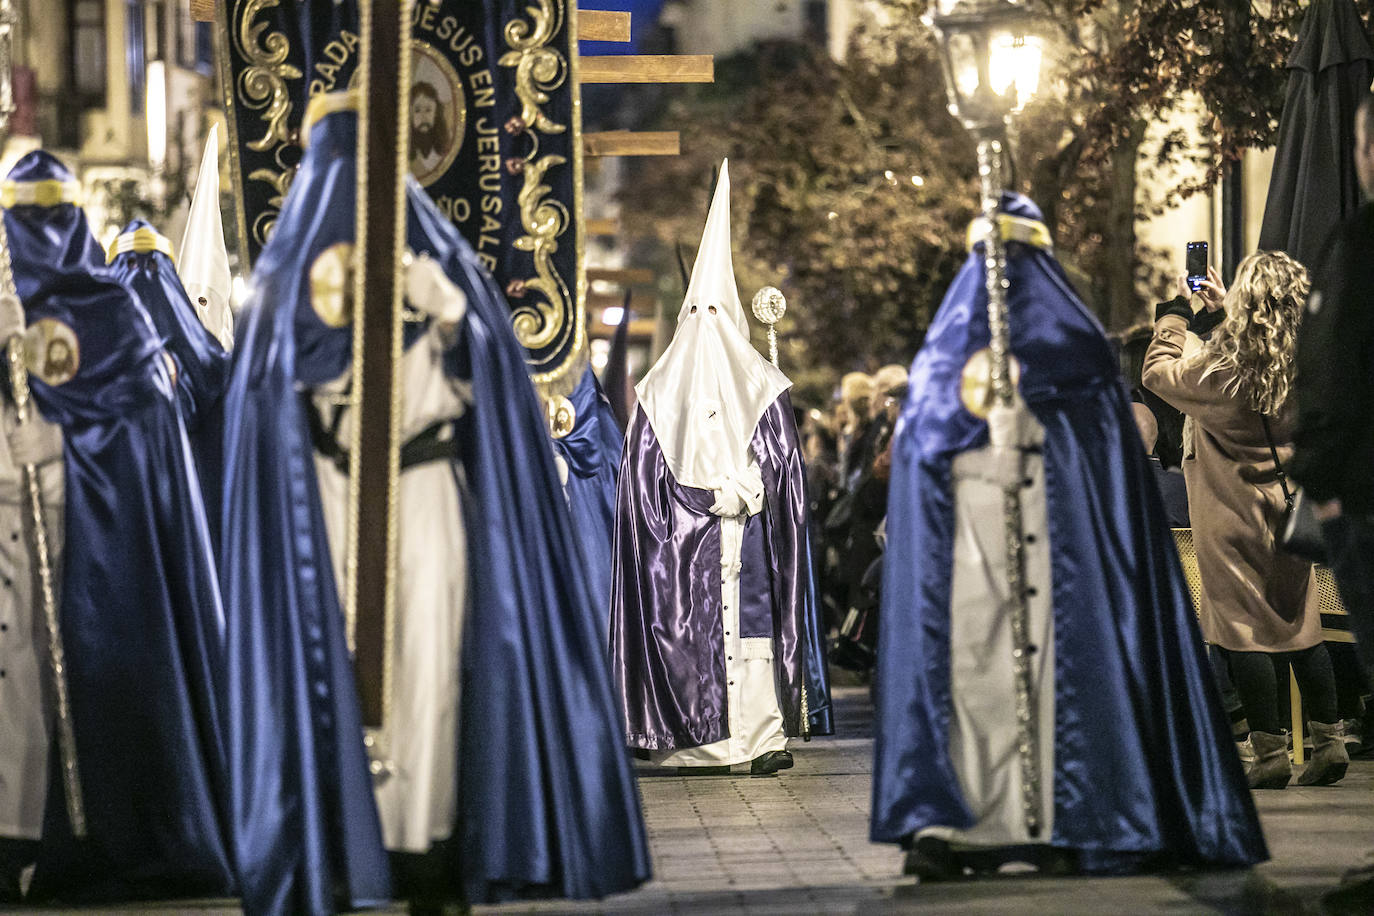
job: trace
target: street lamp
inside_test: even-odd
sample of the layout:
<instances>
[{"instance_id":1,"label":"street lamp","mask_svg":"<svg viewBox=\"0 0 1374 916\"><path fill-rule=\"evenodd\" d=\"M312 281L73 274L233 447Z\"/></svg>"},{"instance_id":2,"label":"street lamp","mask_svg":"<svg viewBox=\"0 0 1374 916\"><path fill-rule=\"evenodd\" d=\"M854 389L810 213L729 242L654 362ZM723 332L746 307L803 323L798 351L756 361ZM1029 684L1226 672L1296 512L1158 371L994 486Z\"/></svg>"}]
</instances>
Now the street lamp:
<instances>
[{"instance_id":1,"label":"street lamp","mask_svg":"<svg viewBox=\"0 0 1374 916\"><path fill-rule=\"evenodd\" d=\"M984 249L990 352L988 376L996 405L989 416L990 446L1016 463L1017 473L1008 475L1003 485L1003 508L1007 565L1006 607L1010 615L1023 818L1030 839L1040 838L1042 800L1036 696L1031 667L1028 596L1025 582L1023 526L1021 508L1021 445L1011 366L1005 249L999 214L1002 180L1003 139L1008 118L1023 106L1038 87L1041 58L1039 39L1026 35L1033 17L1020 0L941 0L931 23L938 34L951 111L977 138L982 197L981 231Z\"/></svg>"},{"instance_id":2,"label":"street lamp","mask_svg":"<svg viewBox=\"0 0 1374 916\"><path fill-rule=\"evenodd\" d=\"M1041 58L1041 42L1028 28L1033 22L1033 16L1019 0L942 0L938 11L930 20L939 37L943 69L949 94L951 112L976 134L999 133L1010 113L1020 110L1038 89Z\"/></svg>"}]
</instances>

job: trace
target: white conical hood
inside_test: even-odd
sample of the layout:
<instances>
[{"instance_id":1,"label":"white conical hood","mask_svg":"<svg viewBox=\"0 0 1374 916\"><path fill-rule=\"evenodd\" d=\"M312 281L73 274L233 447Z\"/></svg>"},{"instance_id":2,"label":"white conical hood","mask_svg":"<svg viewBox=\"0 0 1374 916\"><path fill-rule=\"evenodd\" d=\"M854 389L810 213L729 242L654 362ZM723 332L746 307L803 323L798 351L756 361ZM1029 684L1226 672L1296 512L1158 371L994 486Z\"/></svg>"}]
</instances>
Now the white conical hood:
<instances>
[{"instance_id":1,"label":"white conical hood","mask_svg":"<svg viewBox=\"0 0 1374 916\"><path fill-rule=\"evenodd\" d=\"M688 287L678 318L679 325L694 304L705 305L714 304L725 309L747 341L749 337L748 322L738 294L733 269L730 218L730 185L727 159L722 161L715 191Z\"/></svg>"},{"instance_id":2,"label":"white conical hood","mask_svg":"<svg viewBox=\"0 0 1374 916\"><path fill-rule=\"evenodd\" d=\"M791 382L750 344L748 322L735 285L731 248L728 164L724 162L672 343L636 388L639 403L654 431L668 468L679 484L707 489L718 487L728 478L742 474L750 463L749 445L761 417Z\"/></svg>"},{"instance_id":3,"label":"white conical hood","mask_svg":"<svg viewBox=\"0 0 1374 916\"><path fill-rule=\"evenodd\" d=\"M203 323L227 350L233 343L233 319L230 304L232 281L221 221L218 158L218 129L213 125L208 136L178 260L178 274Z\"/></svg>"}]
</instances>

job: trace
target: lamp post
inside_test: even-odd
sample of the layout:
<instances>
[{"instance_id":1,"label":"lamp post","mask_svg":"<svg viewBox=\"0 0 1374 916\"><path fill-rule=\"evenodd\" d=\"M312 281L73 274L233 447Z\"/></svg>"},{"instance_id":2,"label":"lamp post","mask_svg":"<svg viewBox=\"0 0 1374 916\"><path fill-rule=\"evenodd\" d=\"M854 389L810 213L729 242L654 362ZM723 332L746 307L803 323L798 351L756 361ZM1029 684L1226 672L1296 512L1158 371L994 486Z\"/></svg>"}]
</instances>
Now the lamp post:
<instances>
[{"instance_id":1,"label":"lamp post","mask_svg":"<svg viewBox=\"0 0 1374 916\"><path fill-rule=\"evenodd\" d=\"M1015 422L1015 386L1012 376L1008 320L1005 248L998 213L1002 189L1003 143L1008 119L1034 92L1039 81L1040 43L1025 33L1032 17L1020 0L941 0L931 23L938 33L951 110L977 138L982 197L982 221L991 363L989 375L995 406L990 421L991 446L1009 451L1020 469L1019 424ZM1043 828L1036 692L1032 674L1028 600L1024 572L1024 548L1021 503L1021 476L1020 472L1008 475L1002 489L1008 581L1004 607L1010 615L1023 818L1030 839L1039 839Z\"/></svg>"}]
</instances>

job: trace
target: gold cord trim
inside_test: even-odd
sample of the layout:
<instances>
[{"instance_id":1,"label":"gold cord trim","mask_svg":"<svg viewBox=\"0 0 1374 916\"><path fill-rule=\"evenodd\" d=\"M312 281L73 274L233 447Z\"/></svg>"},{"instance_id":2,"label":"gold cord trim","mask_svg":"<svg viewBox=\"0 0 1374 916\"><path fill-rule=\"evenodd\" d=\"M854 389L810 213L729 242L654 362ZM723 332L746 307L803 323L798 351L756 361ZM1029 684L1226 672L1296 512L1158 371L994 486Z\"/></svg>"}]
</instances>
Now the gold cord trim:
<instances>
[{"instance_id":1,"label":"gold cord trim","mask_svg":"<svg viewBox=\"0 0 1374 916\"><path fill-rule=\"evenodd\" d=\"M1002 242L1016 242L1032 246L1048 252L1053 250L1053 243L1049 230L1043 222L1001 213L996 216ZM970 252L989 235L986 217L978 217L969 226L967 236L967 247Z\"/></svg>"},{"instance_id":2,"label":"gold cord trim","mask_svg":"<svg viewBox=\"0 0 1374 916\"><path fill-rule=\"evenodd\" d=\"M107 263L113 261L119 254L134 253L144 254L154 252L161 252L169 258L173 258L173 247L170 240L149 227L141 227L131 232L120 234L108 250Z\"/></svg>"},{"instance_id":3,"label":"gold cord trim","mask_svg":"<svg viewBox=\"0 0 1374 916\"><path fill-rule=\"evenodd\" d=\"M307 106L301 129L301 141L303 147L308 147L310 134L314 126L321 120L331 114L347 111L357 112L361 111L361 93L357 88L324 93L312 97Z\"/></svg>"},{"instance_id":4,"label":"gold cord trim","mask_svg":"<svg viewBox=\"0 0 1374 916\"><path fill-rule=\"evenodd\" d=\"M0 184L0 204L5 207L26 206L53 207L65 204L79 205L82 200L82 185L76 181L60 181L53 178L34 182L7 180Z\"/></svg>"}]
</instances>

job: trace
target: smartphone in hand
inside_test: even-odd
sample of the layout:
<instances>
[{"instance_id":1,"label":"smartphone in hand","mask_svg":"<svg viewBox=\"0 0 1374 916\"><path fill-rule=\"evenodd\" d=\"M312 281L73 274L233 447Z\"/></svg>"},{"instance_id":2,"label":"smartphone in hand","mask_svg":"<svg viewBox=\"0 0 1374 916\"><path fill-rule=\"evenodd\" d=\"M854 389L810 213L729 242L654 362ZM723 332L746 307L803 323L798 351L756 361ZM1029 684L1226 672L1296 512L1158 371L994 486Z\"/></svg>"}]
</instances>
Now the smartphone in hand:
<instances>
[{"instance_id":1,"label":"smartphone in hand","mask_svg":"<svg viewBox=\"0 0 1374 916\"><path fill-rule=\"evenodd\" d=\"M1203 281L1207 280L1208 254L1208 243L1204 241L1187 242L1186 251L1186 266L1187 282L1190 290L1194 292L1198 291Z\"/></svg>"}]
</instances>

